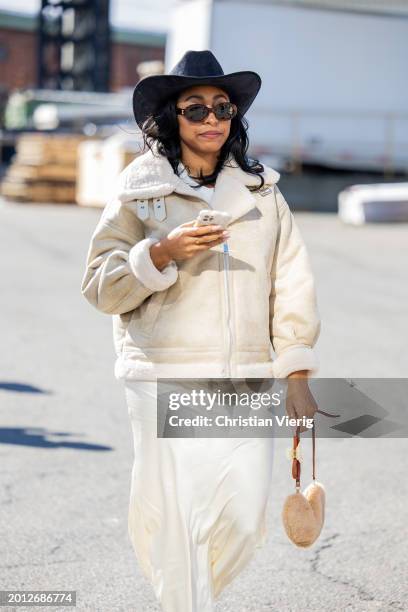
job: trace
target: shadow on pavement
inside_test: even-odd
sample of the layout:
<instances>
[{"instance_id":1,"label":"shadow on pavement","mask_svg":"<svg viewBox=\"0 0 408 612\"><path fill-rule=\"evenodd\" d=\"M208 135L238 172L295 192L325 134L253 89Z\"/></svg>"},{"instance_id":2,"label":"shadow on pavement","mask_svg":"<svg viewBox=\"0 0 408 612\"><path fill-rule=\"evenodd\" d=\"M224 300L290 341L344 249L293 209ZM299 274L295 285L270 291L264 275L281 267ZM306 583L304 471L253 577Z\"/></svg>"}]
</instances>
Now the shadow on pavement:
<instances>
[{"instance_id":1,"label":"shadow on pavement","mask_svg":"<svg viewBox=\"0 0 408 612\"><path fill-rule=\"evenodd\" d=\"M0 382L0 390L2 389L8 391L17 391L23 393L33 393L50 394L51 392L39 388L32 385L22 383L14 382Z\"/></svg>"},{"instance_id":2,"label":"shadow on pavement","mask_svg":"<svg viewBox=\"0 0 408 612\"><path fill-rule=\"evenodd\" d=\"M114 447L102 445L83 442L67 441L62 440L52 441L45 439L48 437L64 437L73 435L72 433L58 432L54 432L41 428L36 427L18 428L0 428L0 444L7 444L48 448L70 448L78 450L103 451L113 450Z\"/></svg>"}]
</instances>

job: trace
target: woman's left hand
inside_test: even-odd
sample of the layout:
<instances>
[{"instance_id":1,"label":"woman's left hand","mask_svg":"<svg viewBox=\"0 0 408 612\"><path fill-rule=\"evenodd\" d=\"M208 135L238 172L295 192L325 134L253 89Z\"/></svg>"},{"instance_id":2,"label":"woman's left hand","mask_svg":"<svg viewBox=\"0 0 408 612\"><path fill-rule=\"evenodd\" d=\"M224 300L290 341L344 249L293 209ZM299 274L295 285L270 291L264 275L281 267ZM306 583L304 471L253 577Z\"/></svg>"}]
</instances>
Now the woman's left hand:
<instances>
[{"instance_id":1,"label":"woman's left hand","mask_svg":"<svg viewBox=\"0 0 408 612\"><path fill-rule=\"evenodd\" d=\"M289 417L300 419L303 417L309 418L313 418L315 413L318 409L318 406L309 388L307 373L306 371L299 371L287 376L288 380L286 403L286 411ZM300 424L300 432L309 431L310 428Z\"/></svg>"}]
</instances>

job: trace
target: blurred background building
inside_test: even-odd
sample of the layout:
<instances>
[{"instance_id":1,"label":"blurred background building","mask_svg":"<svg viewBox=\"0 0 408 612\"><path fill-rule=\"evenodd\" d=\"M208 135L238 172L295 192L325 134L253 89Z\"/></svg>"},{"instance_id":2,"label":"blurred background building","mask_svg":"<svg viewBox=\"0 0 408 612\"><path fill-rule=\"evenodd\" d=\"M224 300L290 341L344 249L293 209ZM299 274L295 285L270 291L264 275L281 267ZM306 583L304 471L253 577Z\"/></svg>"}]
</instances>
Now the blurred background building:
<instances>
[{"instance_id":1,"label":"blurred background building","mask_svg":"<svg viewBox=\"0 0 408 612\"><path fill-rule=\"evenodd\" d=\"M168 72L187 49L211 49L220 60L225 72L252 68L262 75L263 85L247 116L250 126L250 154L281 171L287 192L296 207L337 211L337 194L356 180L361 183L405 181L408 168L408 83L405 77L408 52L408 0L240 0L153 0L134 3L129 0L18 0L14 12L3 9L0 1L0 85L3 103L2 125L3 161L8 162L14 153L17 135L22 131L73 134L83 138L105 139L128 130L127 140L140 141L140 133L133 119L131 104L131 92L138 79L148 74Z\"/></svg>"},{"instance_id":2,"label":"blurred background building","mask_svg":"<svg viewBox=\"0 0 408 612\"><path fill-rule=\"evenodd\" d=\"M10 91L17 88L35 88L46 85L45 78L41 72L40 43L44 52L48 44L44 41L47 27L47 19L43 24L43 37L41 41L40 20L39 15L7 11L0 8L0 83L3 90ZM104 40L105 48L101 50L104 57L104 73L101 80L107 85L101 91L115 91L134 85L137 78L136 66L141 62L147 60L164 60L166 33L110 26L109 22L105 26L109 35ZM89 61L86 55L92 55L92 49L86 46L82 49L77 48L75 56L72 52L71 39L77 37L81 22L81 15L75 17L66 8L70 3L65 3L65 10L49 18L49 27L57 26L53 33L57 40L59 34L58 29L59 21L64 32L64 20L62 16L65 12L65 33L67 49L65 53L67 63L72 57L73 63L71 68L75 70L75 64ZM94 31L91 23L88 31L92 36ZM60 88L63 84L53 83L48 84ZM56 68L60 68L57 56L55 62ZM64 89L70 89L68 81ZM89 16L85 15L85 26ZM93 12L91 7L91 18ZM55 7L55 2L51 3Z\"/></svg>"}]
</instances>

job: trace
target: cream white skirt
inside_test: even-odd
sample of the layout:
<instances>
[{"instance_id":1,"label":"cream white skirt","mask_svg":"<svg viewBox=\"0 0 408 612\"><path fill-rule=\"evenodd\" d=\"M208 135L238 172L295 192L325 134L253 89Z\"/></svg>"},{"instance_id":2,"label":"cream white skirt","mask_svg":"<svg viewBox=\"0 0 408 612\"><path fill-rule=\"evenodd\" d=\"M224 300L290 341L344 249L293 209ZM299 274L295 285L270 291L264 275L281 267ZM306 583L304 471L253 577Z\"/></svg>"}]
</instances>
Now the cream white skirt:
<instances>
[{"instance_id":1,"label":"cream white skirt","mask_svg":"<svg viewBox=\"0 0 408 612\"><path fill-rule=\"evenodd\" d=\"M253 556L255 549L266 543L266 510L272 475L274 438L157 438L157 420L156 405L157 383L145 381L124 381L127 405L133 433L134 453L128 518L129 534L140 568L152 586L164 612L213 612L215 600L221 592L240 572Z\"/></svg>"}]
</instances>

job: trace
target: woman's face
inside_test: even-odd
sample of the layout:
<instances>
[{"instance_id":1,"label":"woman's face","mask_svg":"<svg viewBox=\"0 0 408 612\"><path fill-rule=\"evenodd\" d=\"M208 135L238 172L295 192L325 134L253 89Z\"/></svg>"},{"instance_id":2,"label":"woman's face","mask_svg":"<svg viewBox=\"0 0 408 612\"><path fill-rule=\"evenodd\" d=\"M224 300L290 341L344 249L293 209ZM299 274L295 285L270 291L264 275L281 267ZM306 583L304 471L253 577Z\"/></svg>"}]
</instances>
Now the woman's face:
<instances>
[{"instance_id":1,"label":"woman's face","mask_svg":"<svg viewBox=\"0 0 408 612\"><path fill-rule=\"evenodd\" d=\"M189 148L200 154L215 152L219 151L229 136L231 124L231 120L218 120L212 111L202 122L192 122L186 119L184 115L177 115L179 126L179 130L180 140L186 144ZM212 85L197 85L184 90L179 96L177 100L177 107L181 108L185 108L192 104L200 103L210 106L214 106L218 103L223 102L230 101L228 94L220 88ZM214 131L214 135L204 133Z\"/></svg>"}]
</instances>

